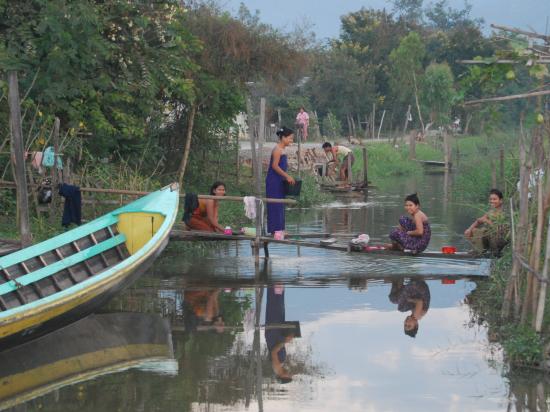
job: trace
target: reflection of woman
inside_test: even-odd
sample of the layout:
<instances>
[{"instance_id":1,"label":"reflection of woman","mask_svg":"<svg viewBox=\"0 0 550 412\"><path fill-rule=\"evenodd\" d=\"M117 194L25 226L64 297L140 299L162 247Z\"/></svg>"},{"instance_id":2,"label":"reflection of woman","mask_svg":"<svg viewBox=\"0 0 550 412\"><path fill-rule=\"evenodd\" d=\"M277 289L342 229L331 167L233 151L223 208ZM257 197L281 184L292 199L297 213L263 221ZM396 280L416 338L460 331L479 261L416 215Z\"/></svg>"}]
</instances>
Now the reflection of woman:
<instances>
[{"instance_id":1,"label":"reflection of woman","mask_svg":"<svg viewBox=\"0 0 550 412\"><path fill-rule=\"evenodd\" d=\"M420 203L417 194L410 194L405 199L405 208L409 216L402 216L399 220L400 226L392 230L389 236L392 242L387 248L397 250L402 250L406 249L416 253L424 251L428 246L431 236L431 230L428 218L420 209Z\"/></svg>"},{"instance_id":2,"label":"reflection of woman","mask_svg":"<svg viewBox=\"0 0 550 412\"><path fill-rule=\"evenodd\" d=\"M274 373L283 384L292 381L292 376L283 366L286 359L286 351L285 344L291 341L297 334L296 328L291 328L292 322L285 322L285 311L284 290L284 286L276 286L267 288L267 297L265 321L266 326L265 331L265 336L270 358Z\"/></svg>"},{"instance_id":3,"label":"reflection of woman","mask_svg":"<svg viewBox=\"0 0 550 412\"><path fill-rule=\"evenodd\" d=\"M287 173L288 163L286 155L283 150L293 142L294 132L290 129L283 127L276 132L279 138L279 142L272 151L269 167L266 177L266 197L281 199L285 198L284 182L294 185L296 181ZM270 234L276 231L281 231L285 229L285 208L283 203L267 203L267 230Z\"/></svg>"},{"instance_id":4,"label":"reflection of woman","mask_svg":"<svg viewBox=\"0 0 550 412\"><path fill-rule=\"evenodd\" d=\"M222 332L224 327L224 320L220 313L218 299L220 289L205 289L203 290L186 290L184 293L184 315L186 328L193 330L200 326L212 326L218 332Z\"/></svg>"},{"instance_id":5,"label":"reflection of woman","mask_svg":"<svg viewBox=\"0 0 550 412\"><path fill-rule=\"evenodd\" d=\"M391 302L397 304L399 312L404 312L411 311L411 314L405 318L404 325L404 333L414 338L417 333L419 325L419 321L428 311L430 303L430 292L427 283L422 280L411 280L407 285L403 285L403 278L398 281L393 281L389 298Z\"/></svg>"},{"instance_id":6,"label":"reflection of woman","mask_svg":"<svg viewBox=\"0 0 550 412\"><path fill-rule=\"evenodd\" d=\"M194 210L190 219L187 224L191 230L195 230L213 232L223 232L225 228L218 223L218 219L219 201L214 199L199 199L199 206ZM209 195L220 196L225 196L225 183L217 181L211 187Z\"/></svg>"}]
</instances>

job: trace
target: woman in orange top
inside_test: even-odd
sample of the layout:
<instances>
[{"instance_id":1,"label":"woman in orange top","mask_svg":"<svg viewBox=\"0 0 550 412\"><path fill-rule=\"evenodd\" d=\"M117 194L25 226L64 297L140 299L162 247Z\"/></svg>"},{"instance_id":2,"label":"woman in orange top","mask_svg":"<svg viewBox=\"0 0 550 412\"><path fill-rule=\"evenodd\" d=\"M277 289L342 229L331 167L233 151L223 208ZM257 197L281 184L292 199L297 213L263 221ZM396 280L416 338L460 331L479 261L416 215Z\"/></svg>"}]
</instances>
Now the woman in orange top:
<instances>
[{"instance_id":1,"label":"woman in orange top","mask_svg":"<svg viewBox=\"0 0 550 412\"><path fill-rule=\"evenodd\" d=\"M193 230L213 232L223 232L225 228L218 223L218 213L219 201L214 199L199 199L199 207L195 209L188 224L189 228ZM217 181L212 186L210 190L210 194L216 196L225 196L225 183Z\"/></svg>"}]
</instances>

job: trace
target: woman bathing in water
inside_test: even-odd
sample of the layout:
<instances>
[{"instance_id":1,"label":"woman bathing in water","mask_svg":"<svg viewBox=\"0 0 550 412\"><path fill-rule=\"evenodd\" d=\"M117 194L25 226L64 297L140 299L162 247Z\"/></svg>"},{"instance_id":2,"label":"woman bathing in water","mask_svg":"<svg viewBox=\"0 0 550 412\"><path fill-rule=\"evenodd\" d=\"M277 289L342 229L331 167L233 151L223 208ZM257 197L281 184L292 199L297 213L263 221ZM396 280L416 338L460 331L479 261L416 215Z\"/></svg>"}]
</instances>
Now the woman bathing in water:
<instances>
[{"instance_id":1,"label":"woman bathing in water","mask_svg":"<svg viewBox=\"0 0 550 412\"><path fill-rule=\"evenodd\" d=\"M420 210L420 203L417 194L410 194L405 199L405 209L410 216L402 216L399 220L400 226L392 230L389 236L392 242L391 244L387 244L386 248L392 250L409 250L415 253L419 253L425 250L429 243L431 235L431 230L428 218L425 213Z\"/></svg>"}]
</instances>

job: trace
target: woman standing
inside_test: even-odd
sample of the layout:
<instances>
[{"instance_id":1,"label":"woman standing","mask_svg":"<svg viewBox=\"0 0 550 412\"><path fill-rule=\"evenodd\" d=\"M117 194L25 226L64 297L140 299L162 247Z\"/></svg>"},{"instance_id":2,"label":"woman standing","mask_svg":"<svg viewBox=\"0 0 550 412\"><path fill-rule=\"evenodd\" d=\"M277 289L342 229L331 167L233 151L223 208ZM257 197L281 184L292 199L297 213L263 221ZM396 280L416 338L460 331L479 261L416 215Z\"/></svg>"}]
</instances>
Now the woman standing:
<instances>
[{"instance_id":1,"label":"woman standing","mask_svg":"<svg viewBox=\"0 0 550 412\"><path fill-rule=\"evenodd\" d=\"M415 253L419 253L425 250L429 243L431 236L431 230L428 218L420 209L420 204L417 194L410 194L405 199L405 209L410 216L402 216L399 220L400 226L392 230L389 236L392 242L387 248L397 250L409 250Z\"/></svg>"},{"instance_id":2,"label":"woman standing","mask_svg":"<svg viewBox=\"0 0 550 412\"><path fill-rule=\"evenodd\" d=\"M307 141L308 133L309 120L309 116L304 107L300 107L299 111L296 117L296 125L302 130L302 134L303 140L305 143Z\"/></svg>"},{"instance_id":3,"label":"woman standing","mask_svg":"<svg viewBox=\"0 0 550 412\"><path fill-rule=\"evenodd\" d=\"M193 230L213 232L224 232L224 227L218 223L218 219L219 201L214 199L199 199L199 206L193 211L190 219L187 224L189 228ZM210 195L219 196L225 196L225 183L217 181L210 187Z\"/></svg>"},{"instance_id":4,"label":"woman standing","mask_svg":"<svg viewBox=\"0 0 550 412\"><path fill-rule=\"evenodd\" d=\"M295 180L287 173L288 163L287 156L283 150L293 142L294 134L293 130L283 127L276 132L279 141L271 153L269 168L266 177L266 197L281 199L285 198L284 181L294 186ZM281 203L267 203L267 219L268 233L273 233L276 231L281 231L285 229L285 206Z\"/></svg>"}]
</instances>

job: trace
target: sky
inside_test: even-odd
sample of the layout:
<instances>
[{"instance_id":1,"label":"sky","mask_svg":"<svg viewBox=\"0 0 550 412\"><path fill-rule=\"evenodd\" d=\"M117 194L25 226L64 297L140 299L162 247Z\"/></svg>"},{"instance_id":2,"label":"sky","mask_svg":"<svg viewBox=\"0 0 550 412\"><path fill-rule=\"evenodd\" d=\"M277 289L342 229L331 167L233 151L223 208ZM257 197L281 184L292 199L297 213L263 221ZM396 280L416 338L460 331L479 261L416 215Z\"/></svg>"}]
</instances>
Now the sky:
<instances>
[{"instance_id":1,"label":"sky","mask_svg":"<svg viewBox=\"0 0 550 412\"><path fill-rule=\"evenodd\" d=\"M340 24L340 16L363 8L361 7L392 10L392 4L386 0L242 0L220 0L220 4L234 15L242 2L252 11L259 10L261 20L274 26L288 31L305 21L309 23L319 39L334 38L339 36ZM550 35L550 24L548 20L550 16L550 0L470 0L469 2L472 6L472 17L480 17L485 20L486 32L490 32L489 24L493 23L515 27L527 30L533 29L543 34L546 32ZM451 7L461 10L464 6L464 0L449 0L448 2ZM425 0L425 4L430 4L431 0Z\"/></svg>"}]
</instances>

